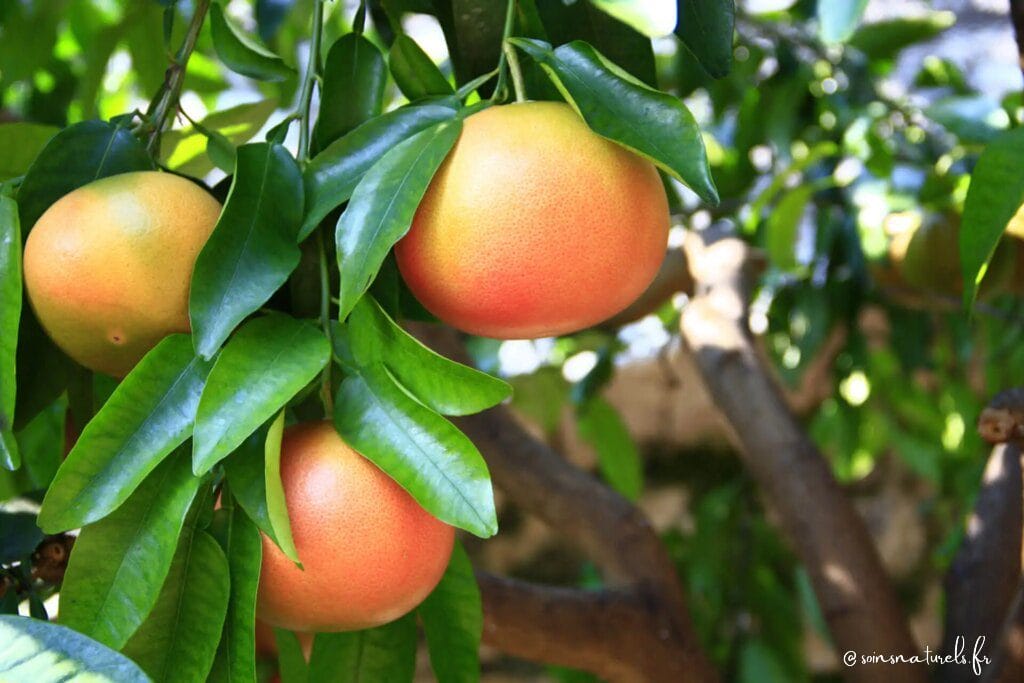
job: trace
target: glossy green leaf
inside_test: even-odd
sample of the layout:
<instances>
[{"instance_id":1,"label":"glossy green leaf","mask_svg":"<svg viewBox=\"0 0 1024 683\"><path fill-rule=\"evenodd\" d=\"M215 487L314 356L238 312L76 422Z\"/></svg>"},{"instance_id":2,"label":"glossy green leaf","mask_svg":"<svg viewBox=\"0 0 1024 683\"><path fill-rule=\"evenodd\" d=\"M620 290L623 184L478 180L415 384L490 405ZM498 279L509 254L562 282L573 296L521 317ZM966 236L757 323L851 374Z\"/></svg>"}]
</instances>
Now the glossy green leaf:
<instances>
[{"instance_id":1,"label":"glossy green leaf","mask_svg":"<svg viewBox=\"0 0 1024 683\"><path fill-rule=\"evenodd\" d=\"M318 634L315 639L309 667L309 683L360 683L374 681L393 683L410 683L414 680L417 640L417 629L414 615L409 614L394 621L379 627L355 632Z\"/></svg>"},{"instance_id":2,"label":"glossy green leaf","mask_svg":"<svg viewBox=\"0 0 1024 683\"><path fill-rule=\"evenodd\" d=\"M954 25L957 17L951 12L930 12L922 16L899 18L862 25L848 41L848 45L858 50L871 60L891 59L906 47L932 39Z\"/></svg>"},{"instance_id":3,"label":"glossy green leaf","mask_svg":"<svg viewBox=\"0 0 1024 683\"><path fill-rule=\"evenodd\" d=\"M819 34L822 40L827 43L842 43L849 39L856 31L869 0L818 0L817 7L817 14L819 25Z\"/></svg>"},{"instance_id":4,"label":"glossy green leaf","mask_svg":"<svg viewBox=\"0 0 1024 683\"><path fill-rule=\"evenodd\" d=\"M471 441L449 422L413 399L397 384L383 365L373 364L346 378L339 389L335 404L334 423L345 441L383 470L404 488L430 513L444 521L481 537L490 537L498 530L490 479L485 462Z\"/></svg>"},{"instance_id":5,"label":"glossy green leaf","mask_svg":"<svg viewBox=\"0 0 1024 683\"><path fill-rule=\"evenodd\" d=\"M408 232L417 208L431 180L461 132L461 121L456 119L436 124L416 134L393 148L366 173L355 189L346 210L339 221L336 232L338 265L340 270L339 318L343 319L369 287L393 245Z\"/></svg>"},{"instance_id":6,"label":"glossy green leaf","mask_svg":"<svg viewBox=\"0 0 1024 683\"><path fill-rule=\"evenodd\" d=\"M267 143L253 143L238 148L234 179L222 213L212 234L198 257L192 278L189 306L195 348L202 357L210 358L243 319L264 304L285 281L298 264L301 255L295 241L303 213L302 179L297 163L283 146Z\"/></svg>"},{"instance_id":7,"label":"glossy green leaf","mask_svg":"<svg viewBox=\"0 0 1024 683\"><path fill-rule=\"evenodd\" d=\"M733 39L735 20L735 0L678 0L678 24L675 29L676 34L710 76L714 78L724 78L731 70L733 50Z\"/></svg>"},{"instance_id":8,"label":"glossy green leaf","mask_svg":"<svg viewBox=\"0 0 1024 683\"><path fill-rule=\"evenodd\" d=\"M306 216L299 234L300 242L335 208L349 199L354 189L369 169L385 154L402 141L435 124L452 119L456 116L456 102L451 101L407 106L371 119L331 144L314 157L304 172L306 203Z\"/></svg>"},{"instance_id":9,"label":"glossy green leaf","mask_svg":"<svg viewBox=\"0 0 1024 683\"><path fill-rule=\"evenodd\" d=\"M84 528L76 541L61 590L60 622L114 649L120 649L145 620L155 605L172 563L187 513L198 491L200 480L192 475L187 449L181 448L151 473L121 507L105 518Z\"/></svg>"},{"instance_id":10,"label":"glossy green leaf","mask_svg":"<svg viewBox=\"0 0 1024 683\"><path fill-rule=\"evenodd\" d=\"M276 111L278 102L274 97L235 106L209 114L199 122L204 129L222 136L234 147L244 144L253 138L263 127L271 115ZM214 169L214 164L208 153L209 139L197 126L167 131L162 137L161 158L167 167L186 175L202 177Z\"/></svg>"},{"instance_id":11,"label":"glossy green leaf","mask_svg":"<svg viewBox=\"0 0 1024 683\"><path fill-rule=\"evenodd\" d=\"M4 149L4 154L0 159L0 182L25 174L33 161L46 144L58 131L57 127L41 124L24 122L0 124L0 149Z\"/></svg>"},{"instance_id":12,"label":"glossy green leaf","mask_svg":"<svg viewBox=\"0 0 1024 683\"><path fill-rule=\"evenodd\" d=\"M324 368L330 357L331 347L321 329L285 315L274 314L250 321L243 325L224 348L211 371L197 410L193 442L193 467L197 474L204 473L234 450L263 423L274 415Z\"/></svg>"},{"instance_id":13,"label":"glossy green leaf","mask_svg":"<svg viewBox=\"0 0 1024 683\"><path fill-rule=\"evenodd\" d=\"M717 203L718 195L711 177L707 156L699 128L693 116L679 99L646 86L606 60L589 45L577 40L552 51L549 45L540 41L517 38L511 41L546 69L566 98L595 132L647 158L677 179L685 183L707 202Z\"/></svg>"},{"instance_id":14,"label":"glossy green leaf","mask_svg":"<svg viewBox=\"0 0 1024 683\"><path fill-rule=\"evenodd\" d=\"M13 431L16 400L17 345L22 303L21 234L17 203L11 198L0 193L0 467L12 470L20 467L20 457Z\"/></svg>"},{"instance_id":15,"label":"glossy green leaf","mask_svg":"<svg viewBox=\"0 0 1024 683\"><path fill-rule=\"evenodd\" d=\"M418 611L426 636L431 665L438 680L448 683L474 683L480 680L479 650L483 624L481 597L471 562L462 545L456 541L448 567L439 584L419 607Z\"/></svg>"},{"instance_id":16,"label":"glossy green leaf","mask_svg":"<svg viewBox=\"0 0 1024 683\"><path fill-rule=\"evenodd\" d=\"M38 545L44 538L43 534L36 524L36 515L32 513L0 511L0 564L8 565L14 562L22 560L31 555Z\"/></svg>"},{"instance_id":17,"label":"glossy green leaf","mask_svg":"<svg viewBox=\"0 0 1024 683\"><path fill-rule=\"evenodd\" d=\"M589 0L598 8L649 37L661 37L671 34L677 23L677 9L675 0ZM729 2L720 2L715 4L725 5Z\"/></svg>"},{"instance_id":18,"label":"glossy green leaf","mask_svg":"<svg viewBox=\"0 0 1024 683\"><path fill-rule=\"evenodd\" d=\"M31 681L35 683L63 683L67 681L88 681L92 683L147 683L151 680L136 664L126 657L68 628L44 621L27 617L6 615L0 617L0 681Z\"/></svg>"},{"instance_id":19,"label":"glossy green leaf","mask_svg":"<svg viewBox=\"0 0 1024 683\"><path fill-rule=\"evenodd\" d=\"M273 537L285 555L301 567L301 562L292 536L280 470L281 445L285 423L283 410L270 425L265 443L264 457L265 463L264 480L268 516L273 530Z\"/></svg>"},{"instance_id":20,"label":"glossy green leaf","mask_svg":"<svg viewBox=\"0 0 1024 683\"><path fill-rule=\"evenodd\" d=\"M1000 134L982 152L973 171L965 202L962 223L959 235L960 258L964 285L964 304L971 308L977 293L977 287L1008 224L1024 202L1024 129L1016 128Z\"/></svg>"},{"instance_id":21,"label":"glossy green leaf","mask_svg":"<svg viewBox=\"0 0 1024 683\"><path fill-rule=\"evenodd\" d=\"M228 605L230 588L228 561L217 542L205 531L198 530L183 536L158 600L149 617L124 648L124 653L140 664L156 683L192 683L205 680L212 667Z\"/></svg>"},{"instance_id":22,"label":"glossy green leaf","mask_svg":"<svg viewBox=\"0 0 1024 683\"><path fill-rule=\"evenodd\" d=\"M599 469L607 482L617 491L625 497L634 501L639 497L643 484L643 468L638 450L622 418L616 409L603 399L595 396L591 398L578 409L577 424L580 436L597 451Z\"/></svg>"},{"instance_id":23,"label":"glossy green leaf","mask_svg":"<svg viewBox=\"0 0 1024 683\"><path fill-rule=\"evenodd\" d=\"M391 73L401 92L411 101L433 96L452 95L454 91L451 85L431 59L411 37L403 33L396 36L388 55L388 62Z\"/></svg>"},{"instance_id":24,"label":"glossy green leaf","mask_svg":"<svg viewBox=\"0 0 1024 683\"><path fill-rule=\"evenodd\" d=\"M51 138L27 171L17 194L23 233L27 234L45 210L60 197L96 179L127 172L154 169L153 163L142 144L126 129L101 121L86 121L70 126Z\"/></svg>"},{"instance_id":25,"label":"glossy green leaf","mask_svg":"<svg viewBox=\"0 0 1024 683\"><path fill-rule=\"evenodd\" d=\"M352 349L358 364L365 366L381 361L406 390L428 408L445 415L466 415L478 412L497 404L511 396L511 387L506 382L437 354L406 332L394 322L372 297L362 297L351 313L348 327Z\"/></svg>"},{"instance_id":26,"label":"glossy green leaf","mask_svg":"<svg viewBox=\"0 0 1024 683\"><path fill-rule=\"evenodd\" d=\"M240 507L229 501L227 496L224 504L230 515L224 548L228 560L230 580L230 597L222 635L209 681L252 681L256 680L255 641L256 601L262 556L262 543L259 530Z\"/></svg>"},{"instance_id":27,"label":"glossy green leaf","mask_svg":"<svg viewBox=\"0 0 1024 683\"><path fill-rule=\"evenodd\" d=\"M212 364L195 356L188 335L172 335L165 339L146 355L121 383L83 432L59 470L44 498L39 518L40 526L50 534L80 527L100 519L119 507L156 466L189 437L205 378Z\"/></svg>"},{"instance_id":28,"label":"glossy green leaf","mask_svg":"<svg viewBox=\"0 0 1024 683\"><path fill-rule=\"evenodd\" d=\"M387 68L384 57L378 48L362 34L349 33L339 38L331 47L325 60L320 108L316 131L318 146L323 148L366 121L381 113L387 76Z\"/></svg>"},{"instance_id":29,"label":"glossy green leaf","mask_svg":"<svg viewBox=\"0 0 1024 683\"><path fill-rule=\"evenodd\" d=\"M269 81L284 80L295 73L294 69L286 65L282 59L233 25L226 17L220 3L214 1L209 10L209 17L213 44L218 56L231 70L254 79Z\"/></svg>"}]
</instances>

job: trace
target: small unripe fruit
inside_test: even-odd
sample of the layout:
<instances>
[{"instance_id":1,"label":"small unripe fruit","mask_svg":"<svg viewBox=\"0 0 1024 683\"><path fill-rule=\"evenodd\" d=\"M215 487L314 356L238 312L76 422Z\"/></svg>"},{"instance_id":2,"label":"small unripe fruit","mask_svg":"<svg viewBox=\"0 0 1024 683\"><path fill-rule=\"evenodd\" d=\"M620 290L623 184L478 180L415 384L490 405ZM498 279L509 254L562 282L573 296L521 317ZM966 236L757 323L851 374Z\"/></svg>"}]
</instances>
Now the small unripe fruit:
<instances>
[{"instance_id":1,"label":"small unripe fruit","mask_svg":"<svg viewBox=\"0 0 1024 683\"><path fill-rule=\"evenodd\" d=\"M329 632L365 629L392 621L412 610L434 589L448 565L454 541L454 529L426 512L409 494L379 468L343 442L330 422L309 422L286 428L281 449L281 476L293 537L303 569L298 568L272 541L265 537L258 598L258 617L271 625L296 631Z\"/></svg>"},{"instance_id":2,"label":"small unripe fruit","mask_svg":"<svg viewBox=\"0 0 1024 683\"><path fill-rule=\"evenodd\" d=\"M570 333L597 324L628 307L651 283L665 255L669 222L667 198L659 176L652 163L591 131L567 104L548 102L529 102L488 108L465 119L460 138L433 179L419 207L409 233L396 246L397 265L410 288L424 306L443 321L470 333L497 338L532 338Z\"/></svg>"},{"instance_id":3,"label":"small unripe fruit","mask_svg":"<svg viewBox=\"0 0 1024 683\"><path fill-rule=\"evenodd\" d=\"M68 355L87 368L122 377L167 334L189 331L188 296L194 263L220 215L220 204L201 188L186 179L164 172L133 172L109 177L85 185L60 198L41 216L28 235L24 256L24 276L29 300L44 330Z\"/></svg>"}]
</instances>

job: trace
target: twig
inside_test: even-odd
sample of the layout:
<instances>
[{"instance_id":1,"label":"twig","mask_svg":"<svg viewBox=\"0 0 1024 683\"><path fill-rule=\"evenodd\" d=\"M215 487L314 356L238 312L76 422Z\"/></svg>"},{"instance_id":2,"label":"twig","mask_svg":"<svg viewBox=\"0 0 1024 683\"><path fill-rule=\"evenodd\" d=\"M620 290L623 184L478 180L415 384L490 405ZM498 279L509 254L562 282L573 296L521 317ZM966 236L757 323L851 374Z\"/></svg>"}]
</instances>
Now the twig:
<instances>
[{"instance_id":1,"label":"twig","mask_svg":"<svg viewBox=\"0 0 1024 683\"><path fill-rule=\"evenodd\" d=\"M744 270L749 248L741 241L731 237L705 247L698 235L689 234L687 250L699 293L682 311L681 330L684 344L693 354L708 390L740 443L742 457L780 521L809 575L838 652L914 656L919 654L898 601L863 522L835 480L826 461L797 422L756 351L746 324L749 287ZM844 672L853 681L924 681L926 672L922 665L857 665Z\"/></svg>"},{"instance_id":2,"label":"twig","mask_svg":"<svg viewBox=\"0 0 1024 683\"><path fill-rule=\"evenodd\" d=\"M310 141L310 112L313 90L313 86L320 69L320 56L323 20L323 0L315 0L312 31L309 56L299 96L299 109L297 113L299 124L298 160L301 165L305 166L309 159Z\"/></svg>"}]
</instances>

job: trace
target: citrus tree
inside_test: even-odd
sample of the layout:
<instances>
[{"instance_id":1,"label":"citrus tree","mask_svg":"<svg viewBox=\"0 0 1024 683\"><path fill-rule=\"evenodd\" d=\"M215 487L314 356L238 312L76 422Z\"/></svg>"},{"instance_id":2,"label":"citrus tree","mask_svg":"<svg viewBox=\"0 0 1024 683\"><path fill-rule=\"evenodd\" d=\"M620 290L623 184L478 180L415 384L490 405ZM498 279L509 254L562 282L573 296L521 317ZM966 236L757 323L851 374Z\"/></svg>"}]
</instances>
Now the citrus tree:
<instances>
[{"instance_id":1,"label":"citrus tree","mask_svg":"<svg viewBox=\"0 0 1024 683\"><path fill-rule=\"evenodd\" d=\"M717 0L381 0L377 1L53 0L0 6L0 442L0 677L4 680L342 681L481 680L481 644L540 667L558 681L802 680L841 672L853 680L959 680L980 665L995 679L1020 673L1011 638L1021 554L1020 439L1024 399L1010 389L1023 366L1019 315L1024 273L1021 95L990 102L950 60L925 58L896 95L886 85L906 49L949 30L956 18L945 12L862 23L865 1L783 3L767 13ZM681 443L636 438L631 399L616 399L639 340L653 338L715 411L717 432ZM881 531L858 514L854 499L877 497L879 482L912 482L923 548L896 569ZM488 538L523 535L525 512L569 542L568 561L496 567ZM914 637L908 622L948 572L942 643ZM653 525L646 513L657 490L687 490L689 527ZM820 638L830 663L814 665L804 645ZM565 425L590 456L570 459ZM511 367L515 349L533 354L526 372ZM996 443L986 475L982 437ZM953 657L929 660L925 645ZM973 506L982 526L964 527Z\"/></svg>"}]
</instances>

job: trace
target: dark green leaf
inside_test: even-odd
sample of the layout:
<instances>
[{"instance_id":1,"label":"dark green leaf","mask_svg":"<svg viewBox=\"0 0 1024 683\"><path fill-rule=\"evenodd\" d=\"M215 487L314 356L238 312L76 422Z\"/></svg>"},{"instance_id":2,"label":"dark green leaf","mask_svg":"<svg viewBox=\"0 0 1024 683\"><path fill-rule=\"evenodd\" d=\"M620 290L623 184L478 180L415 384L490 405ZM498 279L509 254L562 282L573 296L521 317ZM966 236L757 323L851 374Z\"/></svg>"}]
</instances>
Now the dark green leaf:
<instances>
[{"instance_id":1,"label":"dark green leaf","mask_svg":"<svg viewBox=\"0 0 1024 683\"><path fill-rule=\"evenodd\" d=\"M309 678L309 668L302 647L295 633L284 629L274 628L275 638L278 651L278 666L281 679L281 683L307 683Z\"/></svg>"},{"instance_id":2,"label":"dark green leaf","mask_svg":"<svg viewBox=\"0 0 1024 683\"><path fill-rule=\"evenodd\" d=\"M334 422L344 441L373 462L401 485L429 512L443 521L482 537L489 537L498 531L491 485L485 462L471 441L448 421L415 401L396 383L383 365L373 364L346 378L339 389L335 405Z\"/></svg>"},{"instance_id":3,"label":"dark green leaf","mask_svg":"<svg viewBox=\"0 0 1024 683\"><path fill-rule=\"evenodd\" d=\"M18 199L23 233L27 234L45 210L60 197L96 179L131 171L152 170L154 166L144 147L127 129L100 121L85 121L68 127L50 139L28 170L18 193Z\"/></svg>"},{"instance_id":4,"label":"dark green leaf","mask_svg":"<svg viewBox=\"0 0 1024 683\"><path fill-rule=\"evenodd\" d=\"M239 30L225 17L223 8L215 1L210 7L210 26L214 47L219 57L229 68L238 73L258 80L273 81L283 80L294 74L294 69L286 65L281 58L261 45L258 41Z\"/></svg>"},{"instance_id":5,"label":"dark green leaf","mask_svg":"<svg viewBox=\"0 0 1024 683\"><path fill-rule=\"evenodd\" d=\"M225 509L230 511L229 525L224 549L228 559L230 579L230 597L224 627L210 679L212 681L254 681L256 677L255 644L256 599L262 556L262 543L259 530L239 507L228 503L230 496L225 496Z\"/></svg>"},{"instance_id":6,"label":"dark green leaf","mask_svg":"<svg viewBox=\"0 0 1024 683\"><path fill-rule=\"evenodd\" d=\"M869 0L818 0L817 7L817 15L819 23L819 34L822 40L827 43L842 43L849 39L856 31Z\"/></svg>"},{"instance_id":7,"label":"dark green leaf","mask_svg":"<svg viewBox=\"0 0 1024 683\"><path fill-rule=\"evenodd\" d=\"M120 649L145 620L155 605L172 563L187 513L198 491L200 480L192 475L187 449L181 448L151 473L120 508L100 521L85 527L76 541L61 590L60 620L64 624L112 648Z\"/></svg>"},{"instance_id":8,"label":"dark green leaf","mask_svg":"<svg viewBox=\"0 0 1024 683\"><path fill-rule=\"evenodd\" d=\"M896 56L901 50L912 45L929 40L940 34L955 23L956 17L952 12L931 12L923 16L894 19L862 25L848 41L848 45L857 49L871 60L889 59Z\"/></svg>"},{"instance_id":9,"label":"dark green leaf","mask_svg":"<svg viewBox=\"0 0 1024 683\"><path fill-rule=\"evenodd\" d=\"M337 40L331 47L325 60L321 101L316 133L319 147L323 148L366 121L381 113L387 73L384 57L376 46L361 34L348 33Z\"/></svg>"},{"instance_id":10,"label":"dark green leaf","mask_svg":"<svg viewBox=\"0 0 1024 683\"><path fill-rule=\"evenodd\" d=\"M595 396L591 398L578 409L578 429L581 437L597 451L599 468L606 481L617 491L625 497L634 501L638 498L643 486L643 469L638 450L617 410L603 399Z\"/></svg>"},{"instance_id":11,"label":"dark green leaf","mask_svg":"<svg viewBox=\"0 0 1024 683\"><path fill-rule=\"evenodd\" d=\"M438 680L448 683L476 683L480 678L479 649L482 631L482 607L480 594L470 559L460 543L456 543L447 569L438 585L420 606L418 610L426 635L432 668Z\"/></svg>"},{"instance_id":12,"label":"dark green leaf","mask_svg":"<svg viewBox=\"0 0 1024 683\"><path fill-rule=\"evenodd\" d=\"M709 75L714 78L723 78L731 71L733 48L733 38L735 19L735 0L678 0L678 23L674 31Z\"/></svg>"},{"instance_id":13,"label":"dark green leaf","mask_svg":"<svg viewBox=\"0 0 1024 683\"><path fill-rule=\"evenodd\" d=\"M324 368L331 356L330 345L322 331L312 325L281 314L275 314L250 321L242 326L221 352L210 374L197 410L193 441L193 467L196 474L202 474L233 451L263 423L273 416Z\"/></svg>"},{"instance_id":14,"label":"dark green leaf","mask_svg":"<svg viewBox=\"0 0 1024 683\"><path fill-rule=\"evenodd\" d=\"M18 335L16 377L31 377L33 382L23 382L17 391L14 430L21 430L41 412L56 401L66 389L74 364L64 353L59 350L42 329L30 306L22 306Z\"/></svg>"},{"instance_id":15,"label":"dark green leaf","mask_svg":"<svg viewBox=\"0 0 1024 683\"><path fill-rule=\"evenodd\" d=\"M389 51L388 60L391 73L400 90L411 101L431 96L452 95L454 91L451 85L431 59L411 37L403 33L396 36Z\"/></svg>"},{"instance_id":16,"label":"dark green leaf","mask_svg":"<svg viewBox=\"0 0 1024 683\"><path fill-rule=\"evenodd\" d=\"M671 175L685 183L706 201L717 203L718 195L711 177L706 153L700 131L692 115L679 99L646 86L608 62L588 44L576 40L553 51L541 41L516 38L511 40L546 69L568 100L595 132L647 158Z\"/></svg>"},{"instance_id":17,"label":"dark green leaf","mask_svg":"<svg viewBox=\"0 0 1024 683\"><path fill-rule=\"evenodd\" d=\"M184 534L158 600L149 617L124 648L124 652L140 665L157 683L205 681L212 666L226 614L230 591L228 562L218 543L203 530Z\"/></svg>"},{"instance_id":18,"label":"dark green leaf","mask_svg":"<svg viewBox=\"0 0 1024 683\"><path fill-rule=\"evenodd\" d=\"M203 358L210 358L242 320L266 302L287 279L300 260L296 237L303 213L302 179L297 163L283 146L267 143L253 143L238 148L236 170L230 192L217 225L198 257L192 278L190 296L190 316L196 350Z\"/></svg>"},{"instance_id":19,"label":"dark green leaf","mask_svg":"<svg viewBox=\"0 0 1024 683\"><path fill-rule=\"evenodd\" d=\"M506 0L433 0L439 22L442 27L457 80L461 85L495 68L498 63L501 47L502 31L507 5Z\"/></svg>"},{"instance_id":20,"label":"dark green leaf","mask_svg":"<svg viewBox=\"0 0 1024 683\"><path fill-rule=\"evenodd\" d=\"M1024 129L1017 128L1002 133L987 146L980 156L972 174L964 206L962 225L959 235L960 258L964 284L964 304L969 307L973 305L979 284L991 257L1009 222L1024 202L1024 166L1021 162L1024 157Z\"/></svg>"},{"instance_id":21,"label":"dark green leaf","mask_svg":"<svg viewBox=\"0 0 1024 683\"><path fill-rule=\"evenodd\" d=\"M0 124L0 149L4 149L4 154L0 161L0 182L5 180L25 174L32 162L50 139L59 131L56 127L42 124L24 122Z\"/></svg>"},{"instance_id":22,"label":"dark green leaf","mask_svg":"<svg viewBox=\"0 0 1024 683\"><path fill-rule=\"evenodd\" d=\"M12 470L20 467L20 456L13 433L16 398L17 345L22 303L22 277L21 258L22 242L17 203L11 198L0 193L0 467Z\"/></svg>"},{"instance_id":23,"label":"dark green leaf","mask_svg":"<svg viewBox=\"0 0 1024 683\"><path fill-rule=\"evenodd\" d=\"M461 130L461 121L457 119L437 124L400 143L392 149L366 173L353 192L351 199L337 226L337 255L341 278L339 301L339 318L344 319L361 296L367 290L392 246L407 233L419 204L434 174L454 144Z\"/></svg>"},{"instance_id":24,"label":"dark green leaf","mask_svg":"<svg viewBox=\"0 0 1024 683\"><path fill-rule=\"evenodd\" d=\"M0 564L7 564L24 559L29 556L43 539L43 534L36 524L36 517L33 513L19 512L8 512L0 511Z\"/></svg>"},{"instance_id":25,"label":"dark green leaf","mask_svg":"<svg viewBox=\"0 0 1024 683\"><path fill-rule=\"evenodd\" d=\"M315 639L309 667L309 683L360 683L366 681L378 681L390 683L411 683L414 679L417 639L417 632L414 614L410 614L380 627L355 632L318 634Z\"/></svg>"},{"instance_id":26,"label":"dark green leaf","mask_svg":"<svg viewBox=\"0 0 1024 683\"><path fill-rule=\"evenodd\" d=\"M148 683L149 679L137 665L124 656L68 628L47 622L20 616L0 616L0 679L8 681L31 681L35 683L61 683L71 680L86 680L98 683Z\"/></svg>"},{"instance_id":27,"label":"dark green leaf","mask_svg":"<svg viewBox=\"0 0 1024 683\"><path fill-rule=\"evenodd\" d=\"M80 527L100 519L119 507L150 472L191 434L194 417L206 376L212 363L195 358L188 335L171 335L150 351L119 385L110 398L84 430L54 479L44 499L39 518L40 526L50 534Z\"/></svg>"},{"instance_id":28,"label":"dark green leaf","mask_svg":"<svg viewBox=\"0 0 1024 683\"><path fill-rule=\"evenodd\" d=\"M403 140L435 124L455 118L456 108L439 103L403 107L370 120L334 142L313 158L304 172L306 203L306 216L299 234L300 241L310 234L329 212L350 198L354 189L367 171L386 153Z\"/></svg>"},{"instance_id":29,"label":"dark green leaf","mask_svg":"<svg viewBox=\"0 0 1024 683\"><path fill-rule=\"evenodd\" d=\"M350 339L356 362L363 366L382 361L403 387L425 406L439 413L447 415L466 415L478 412L501 402L511 394L511 388L506 382L446 358L429 349L395 323L371 296L362 298L353 310L349 322Z\"/></svg>"}]
</instances>

